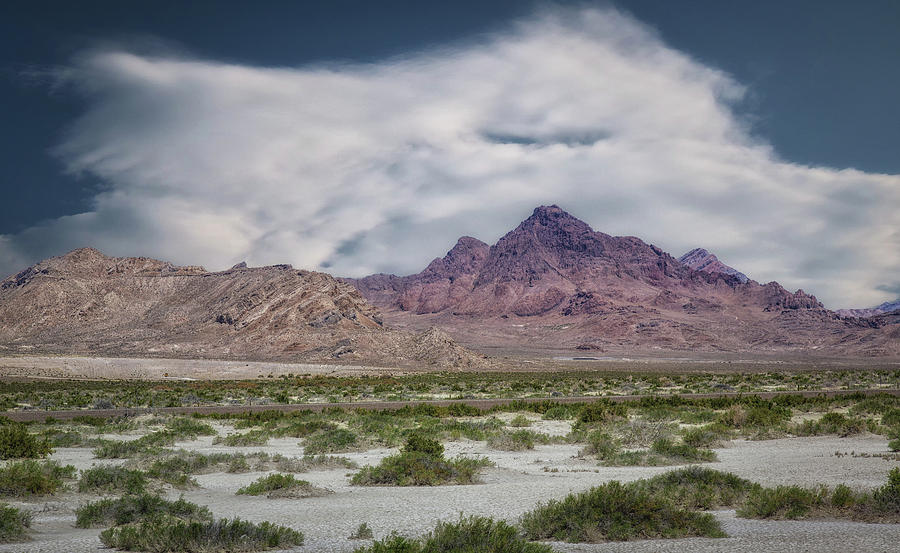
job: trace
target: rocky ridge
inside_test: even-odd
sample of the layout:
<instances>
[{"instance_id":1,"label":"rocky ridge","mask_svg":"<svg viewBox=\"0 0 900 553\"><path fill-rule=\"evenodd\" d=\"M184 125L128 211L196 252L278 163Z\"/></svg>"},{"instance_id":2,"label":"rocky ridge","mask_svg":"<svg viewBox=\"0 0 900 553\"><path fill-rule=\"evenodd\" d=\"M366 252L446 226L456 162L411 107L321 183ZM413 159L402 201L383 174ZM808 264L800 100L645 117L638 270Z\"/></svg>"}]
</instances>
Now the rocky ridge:
<instances>
[{"instance_id":1,"label":"rocky ridge","mask_svg":"<svg viewBox=\"0 0 900 553\"><path fill-rule=\"evenodd\" d=\"M244 262L227 271L209 272L198 266L178 266L151 258L113 258L87 247L43 261L0 282L0 343L6 351L206 357L311 361L361 361L392 364L397 362L469 367L484 363L484 357L451 342L431 344L429 336L384 329L379 311L349 285L323 273L293 269L290 265L248 268Z\"/></svg>"},{"instance_id":2,"label":"rocky ridge","mask_svg":"<svg viewBox=\"0 0 900 553\"><path fill-rule=\"evenodd\" d=\"M416 330L436 326L473 347L573 349L625 352L667 350L780 352L789 351L827 351L841 354L888 355L898 353L898 343L879 324L844 317L825 309L817 299L801 290L790 292L774 281L763 285L718 262L712 254L695 251L688 261L702 260L698 269L635 237L615 237L597 231L557 206L540 206L515 229L490 246L474 238L464 237L442 258L433 260L423 272L406 276L379 274L351 281L365 297L381 308L388 323Z\"/></svg>"}]
</instances>

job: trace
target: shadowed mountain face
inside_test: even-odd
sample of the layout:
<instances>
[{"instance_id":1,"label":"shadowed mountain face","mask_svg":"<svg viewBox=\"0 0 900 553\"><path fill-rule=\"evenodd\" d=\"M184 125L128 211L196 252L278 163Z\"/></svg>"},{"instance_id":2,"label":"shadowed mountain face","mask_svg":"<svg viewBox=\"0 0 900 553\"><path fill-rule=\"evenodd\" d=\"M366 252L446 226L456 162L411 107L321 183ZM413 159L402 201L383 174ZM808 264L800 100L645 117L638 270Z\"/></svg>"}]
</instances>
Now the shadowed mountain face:
<instances>
[{"instance_id":1,"label":"shadowed mountain face","mask_svg":"<svg viewBox=\"0 0 900 553\"><path fill-rule=\"evenodd\" d=\"M745 283L750 280L747 276L733 268L723 263L713 254L702 248L696 248L679 257L679 261L695 270L711 273L720 273L735 276L741 283Z\"/></svg>"},{"instance_id":2,"label":"shadowed mountain face","mask_svg":"<svg viewBox=\"0 0 900 553\"><path fill-rule=\"evenodd\" d=\"M803 291L789 292L777 283L760 284L721 263L709 252L694 250L685 263L635 237L614 237L594 230L555 205L536 208L531 216L491 247L470 237L462 238L443 259L436 259L421 273L403 277L381 274L352 281L364 296L383 309L389 323L414 329L436 323L465 342L482 347L517 347L572 348L625 351L662 349L677 350L778 351L823 348L845 353L887 354L896 350L873 324L839 317Z\"/></svg>"},{"instance_id":3,"label":"shadowed mountain face","mask_svg":"<svg viewBox=\"0 0 900 553\"><path fill-rule=\"evenodd\" d=\"M392 364L404 360L449 366L477 364L480 357L447 340L436 340L433 332L415 335L382 328L380 313L352 287L326 274L292 269L290 265L250 268L240 263L228 271L208 272L197 266L181 267L149 258L110 258L93 249L80 249L39 263L0 283L0 351L76 352L103 355L112 354L332 361L357 361Z\"/></svg>"}]
</instances>

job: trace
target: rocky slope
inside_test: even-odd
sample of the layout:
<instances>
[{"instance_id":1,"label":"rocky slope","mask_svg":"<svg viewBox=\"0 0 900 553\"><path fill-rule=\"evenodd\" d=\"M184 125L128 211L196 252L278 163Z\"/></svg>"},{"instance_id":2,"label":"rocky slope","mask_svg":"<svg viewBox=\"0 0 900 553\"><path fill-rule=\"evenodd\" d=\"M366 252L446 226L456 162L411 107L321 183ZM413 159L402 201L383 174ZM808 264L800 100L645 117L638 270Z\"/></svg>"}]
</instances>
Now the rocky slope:
<instances>
[{"instance_id":1,"label":"rocky slope","mask_svg":"<svg viewBox=\"0 0 900 553\"><path fill-rule=\"evenodd\" d=\"M242 263L225 272L207 272L201 267L182 267L149 258L113 258L92 249L80 249L39 263L0 282L0 342L7 352L74 352L101 355L115 354L324 361L333 360L395 364L420 363L442 366L477 366L484 359L449 340L435 341L432 333L415 334L385 330L378 311L352 287L327 274L293 269L289 264L249 269Z\"/></svg>"},{"instance_id":2,"label":"rocky slope","mask_svg":"<svg viewBox=\"0 0 900 553\"><path fill-rule=\"evenodd\" d=\"M745 283L750 280L747 276L733 268L723 263L713 254L702 248L695 248L678 258L679 261L695 270L711 273L718 273L735 276L741 283Z\"/></svg>"},{"instance_id":3,"label":"rocky slope","mask_svg":"<svg viewBox=\"0 0 900 553\"><path fill-rule=\"evenodd\" d=\"M491 247L473 238L463 237L443 259L435 259L423 272L403 277L381 274L350 281L384 312L386 320L396 326L416 329L436 325L468 344L484 348L586 349L623 352L669 350L799 352L824 351L843 354L890 355L898 353L898 343L879 323L844 317L823 308L816 298L800 290L791 293L775 282L760 284L738 273L717 270L711 254L691 256L702 261L699 270L634 237L614 237L596 231L556 206L543 206Z\"/></svg>"}]
</instances>

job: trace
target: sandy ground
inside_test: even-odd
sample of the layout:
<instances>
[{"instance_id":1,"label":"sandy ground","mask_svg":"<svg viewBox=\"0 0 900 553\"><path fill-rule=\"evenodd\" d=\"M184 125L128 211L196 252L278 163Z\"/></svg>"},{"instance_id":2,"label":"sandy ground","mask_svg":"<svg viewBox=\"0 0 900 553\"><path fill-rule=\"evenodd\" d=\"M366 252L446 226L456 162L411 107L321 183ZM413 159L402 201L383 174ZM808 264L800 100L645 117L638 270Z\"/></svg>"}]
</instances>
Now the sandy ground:
<instances>
[{"instance_id":1,"label":"sandy ground","mask_svg":"<svg viewBox=\"0 0 900 553\"><path fill-rule=\"evenodd\" d=\"M296 551L321 552L347 552L368 542L347 539L362 521L370 525L377 539L394 531L408 535L419 535L431 529L438 520L455 520L461 513L484 515L513 521L538 503L586 489L609 480L627 481L664 472L672 467L599 467L590 460L575 458L579 446L565 445L538 446L527 452L500 452L487 449L483 442L460 441L446 444L447 455L485 455L498 465L485 471L482 485L405 488L349 486L347 469L310 472L299 477L336 492L323 497L295 499L235 496L236 490L267 473L255 472L240 474L215 473L195 476L202 488L183 491L186 500L209 506L216 517L239 517L255 521L268 521L293 527L305 533L307 543ZM836 485L843 482L860 489L883 485L889 470L899 462L859 454L887 453L886 441L882 436L866 435L849 438L825 437L733 442L729 447L717 450L719 461L708 465L766 484ZM795 551L895 551L900 539L900 525L867 524L838 521L756 521L736 518L733 510L715 512L729 537L722 539L657 540L599 544L553 544L558 551L701 551L758 552ZM62 553L96 552L103 549L97 537L99 530L73 529L75 507L88 499L69 493L49 501L11 502L35 511L32 542L0 545L0 551ZM212 437L176 445L204 452L223 451L264 451L291 456L303 455L303 449L296 439L272 439L267 446L235 448L212 444ZM85 469L97 463L88 449L57 449L52 458ZM396 450L378 449L345 455L361 465L374 463ZM555 434L567 431L559 421L541 421L530 428ZM172 491L169 496L174 499L182 492Z\"/></svg>"},{"instance_id":2,"label":"sandy ground","mask_svg":"<svg viewBox=\"0 0 900 553\"><path fill-rule=\"evenodd\" d=\"M0 377L97 379L159 380L171 379L184 380L228 380L257 378L261 375L320 375L347 376L405 372L399 369L388 369L380 367L340 365L198 359L111 358L70 356L0 356Z\"/></svg>"}]
</instances>

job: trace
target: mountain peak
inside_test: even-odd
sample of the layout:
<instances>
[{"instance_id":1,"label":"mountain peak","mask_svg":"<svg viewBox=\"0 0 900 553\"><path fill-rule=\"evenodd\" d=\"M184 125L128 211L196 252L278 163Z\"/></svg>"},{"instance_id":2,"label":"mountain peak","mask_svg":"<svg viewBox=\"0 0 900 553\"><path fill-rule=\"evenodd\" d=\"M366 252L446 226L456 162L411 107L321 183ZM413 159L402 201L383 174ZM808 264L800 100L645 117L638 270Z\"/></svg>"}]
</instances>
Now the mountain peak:
<instances>
[{"instance_id":1,"label":"mountain peak","mask_svg":"<svg viewBox=\"0 0 900 553\"><path fill-rule=\"evenodd\" d=\"M742 283L746 283L750 280L747 276L735 269L721 262L714 254L703 248L695 248L678 258L678 261L686 265L695 270L710 273L719 273L734 276Z\"/></svg>"}]
</instances>

